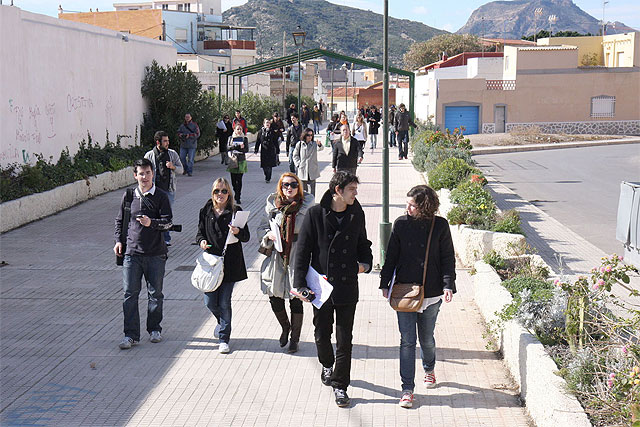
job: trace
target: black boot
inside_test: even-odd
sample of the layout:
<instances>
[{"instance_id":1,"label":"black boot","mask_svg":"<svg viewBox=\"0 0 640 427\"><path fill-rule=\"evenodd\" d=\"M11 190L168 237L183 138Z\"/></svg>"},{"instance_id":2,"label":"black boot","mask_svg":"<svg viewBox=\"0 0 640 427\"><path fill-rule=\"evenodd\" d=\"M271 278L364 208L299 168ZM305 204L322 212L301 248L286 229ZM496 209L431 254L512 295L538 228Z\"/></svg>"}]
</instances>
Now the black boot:
<instances>
[{"instance_id":1,"label":"black boot","mask_svg":"<svg viewBox=\"0 0 640 427\"><path fill-rule=\"evenodd\" d=\"M291 325L288 317L286 311L282 311L274 312L274 313L280 324L282 328L282 332L279 341L280 347L284 347L287 345L289 333L291 329Z\"/></svg>"},{"instance_id":2,"label":"black boot","mask_svg":"<svg viewBox=\"0 0 640 427\"><path fill-rule=\"evenodd\" d=\"M291 335L290 344L288 349L288 353L294 353L298 351L298 346L303 320L303 313L292 313L291 318Z\"/></svg>"}]
</instances>

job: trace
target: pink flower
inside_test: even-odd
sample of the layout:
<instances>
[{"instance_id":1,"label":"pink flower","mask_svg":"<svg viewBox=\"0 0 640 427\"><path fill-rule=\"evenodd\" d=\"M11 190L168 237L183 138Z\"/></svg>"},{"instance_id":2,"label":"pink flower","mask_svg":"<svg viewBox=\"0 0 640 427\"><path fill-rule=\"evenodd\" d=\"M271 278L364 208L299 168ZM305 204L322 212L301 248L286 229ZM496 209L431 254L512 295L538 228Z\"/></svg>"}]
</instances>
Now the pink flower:
<instances>
[{"instance_id":1,"label":"pink flower","mask_svg":"<svg viewBox=\"0 0 640 427\"><path fill-rule=\"evenodd\" d=\"M606 273L607 272L611 272L612 271L612 267L609 265L608 264L605 268Z\"/></svg>"},{"instance_id":2,"label":"pink flower","mask_svg":"<svg viewBox=\"0 0 640 427\"><path fill-rule=\"evenodd\" d=\"M613 380L614 378L615 380L616 374L614 373L610 373L609 376L609 378Z\"/></svg>"},{"instance_id":3,"label":"pink flower","mask_svg":"<svg viewBox=\"0 0 640 427\"><path fill-rule=\"evenodd\" d=\"M613 386L613 380L609 379L608 381L607 379L607 386L610 388L614 387Z\"/></svg>"},{"instance_id":4,"label":"pink flower","mask_svg":"<svg viewBox=\"0 0 640 427\"><path fill-rule=\"evenodd\" d=\"M621 261L625 260L624 259L624 257L622 256L618 256L618 260Z\"/></svg>"},{"instance_id":5,"label":"pink flower","mask_svg":"<svg viewBox=\"0 0 640 427\"><path fill-rule=\"evenodd\" d=\"M592 287L593 290L596 291L598 290L600 285L598 284L600 283L595 283Z\"/></svg>"},{"instance_id":6,"label":"pink flower","mask_svg":"<svg viewBox=\"0 0 640 427\"><path fill-rule=\"evenodd\" d=\"M625 355L629 354L628 353L628 348L626 345L622 347L622 353Z\"/></svg>"},{"instance_id":7,"label":"pink flower","mask_svg":"<svg viewBox=\"0 0 640 427\"><path fill-rule=\"evenodd\" d=\"M603 286L605 285L605 281L603 279L599 279L597 283L599 286Z\"/></svg>"},{"instance_id":8,"label":"pink flower","mask_svg":"<svg viewBox=\"0 0 640 427\"><path fill-rule=\"evenodd\" d=\"M604 267L600 267L600 272L603 273L605 272L605 268Z\"/></svg>"}]
</instances>

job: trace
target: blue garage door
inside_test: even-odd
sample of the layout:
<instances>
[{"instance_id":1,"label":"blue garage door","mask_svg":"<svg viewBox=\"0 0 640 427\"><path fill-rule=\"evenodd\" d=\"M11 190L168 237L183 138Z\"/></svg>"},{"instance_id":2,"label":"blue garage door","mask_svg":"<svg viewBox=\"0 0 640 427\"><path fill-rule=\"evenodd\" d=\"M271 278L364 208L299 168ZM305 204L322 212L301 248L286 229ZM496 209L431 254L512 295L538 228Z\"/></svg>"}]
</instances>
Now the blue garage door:
<instances>
[{"instance_id":1,"label":"blue garage door","mask_svg":"<svg viewBox=\"0 0 640 427\"><path fill-rule=\"evenodd\" d=\"M455 128L462 126L466 128L464 134L478 134L478 128L479 106L463 106L461 107L445 107L445 128L448 128L452 133Z\"/></svg>"}]
</instances>

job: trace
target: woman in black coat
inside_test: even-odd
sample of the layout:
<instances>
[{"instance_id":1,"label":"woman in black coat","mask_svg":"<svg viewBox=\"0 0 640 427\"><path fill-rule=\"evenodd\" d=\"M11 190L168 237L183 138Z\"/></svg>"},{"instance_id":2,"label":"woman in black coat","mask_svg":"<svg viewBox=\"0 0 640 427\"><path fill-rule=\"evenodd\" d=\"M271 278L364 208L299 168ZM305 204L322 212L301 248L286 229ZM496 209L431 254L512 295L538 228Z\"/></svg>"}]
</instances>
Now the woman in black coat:
<instances>
[{"instance_id":1,"label":"woman in black coat","mask_svg":"<svg viewBox=\"0 0 640 427\"><path fill-rule=\"evenodd\" d=\"M370 147L372 150L376 148L378 131L380 124L381 115L377 110L376 105L372 106L367 119L369 123L368 133L370 141Z\"/></svg>"},{"instance_id":2,"label":"woman in black coat","mask_svg":"<svg viewBox=\"0 0 640 427\"><path fill-rule=\"evenodd\" d=\"M200 211L198 229L196 240L202 250L215 255L222 255L224 250L223 278L222 283L215 291L204 293L204 300L205 304L219 322L214 331L214 337L220 339L219 348L219 353L230 353L229 342L231 330L231 319L232 315L231 298L235 282L247 279L247 273L241 243L249 241L250 235L248 224L241 229L230 225L234 214L242 208L234 206L231 187L225 178L217 178L213 184L211 198ZM230 232L240 241L228 245L224 251L225 243Z\"/></svg>"},{"instance_id":3,"label":"woman in black coat","mask_svg":"<svg viewBox=\"0 0 640 427\"><path fill-rule=\"evenodd\" d=\"M272 175L272 168L277 166L277 162L279 153L279 147L277 133L271 129L271 119L264 119L264 123L263 126L258 133L254 151L256 153L261 150L260 159L260 167L263 169L266 183L270 182Z\"/></svg>"},{"instance_id":4,"label":"woman in black coat","mask_svg":"<svg viewBox=\"0 0 640 427\"><path fill-rule=\"evenodd\" d=\"M219 151L221 155L221 163L226 165L227 161L227 144L229 136L233 133L231 120L229 116L225 114L221 120L216 127L216 133L218 140L219 147Z\"/></svg>"},{"instance_id":5,"label":"woman in black coat","mask_svg":"<svg viewBox=\"0 0 640 427\"><path fill-rule=\"evenodd\" d=\"M415 357L416 337L420 341L422 364L425 371L424 383L427 388L435 387L436 381L434 370L436 358L434 330L443 295L446 302L450 302L456 290L455 281L455 257L453 244L447 219L434 215L439 206L439 199L434 190L425 185L419 185L412 188L407 194L407 214L400 217L394 223L387 249L384 266L380 274L381 278L380 288L384 297L388 297L390 283L395 272L395 283L413 283L422 284L424 291L424 303L418 312L397 312L398 322L401 335L400 358L400 371L403 394L399 405L406 408L412 407L415 372ZM423 284L424 265L430 227L435 221L428 255L426 280Z\"/></svg>"}]
</instances>

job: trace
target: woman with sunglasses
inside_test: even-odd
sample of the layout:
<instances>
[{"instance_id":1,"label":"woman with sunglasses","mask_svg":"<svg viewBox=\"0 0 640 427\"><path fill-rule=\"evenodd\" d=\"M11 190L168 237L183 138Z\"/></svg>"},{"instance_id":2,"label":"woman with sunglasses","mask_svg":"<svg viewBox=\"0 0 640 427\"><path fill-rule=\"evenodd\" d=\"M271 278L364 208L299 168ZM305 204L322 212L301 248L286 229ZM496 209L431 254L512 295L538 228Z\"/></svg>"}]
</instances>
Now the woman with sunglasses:
<instances>
[{"instance_id":1,"label":"woman with sunglasses","mask_svg":"<svg viewBox=\"0 0 640 427\"><path fill-rule=\"evenodd\" d=\"M233 134L229 137L228 150L230 154L236 157L237 161L237 167L231 167L231 164L227 169L231 175L231 182L233 187L233 191L235 195L235 203L240 204L241 200L242 182L243 174L247 172L248 168L245 153L248 152L248 140L244 132L242 125L239 123L235 125Z\"/></svg>"},{"instance_id":2,"label":"woman with sunglasses","mask_svg":"<svg viewBox=\"0 0 640 427\"><path fill-rule=\"evenodd\" d=\"M204 293L204 301L205 305L217 319L218 323L214 331L214 337L219 339L219 352L223 354L229 353L230 349L229 344L232 317L231 300L234 284L239 281L247 279L247 272L241 244L247 242L251 236L247 225L241 229L231 225L233 214L242 208L233 204L233 193L227 180L223 178L218 178L213 182L211 197L200 211L198 229L196 240L202 250L215 255L223 255L224 250L223 278L222 283L215 291ZM226 240L229 233L234 234L238 241L229 245L224 249Z\"/></svg>"},{"instance_id":3,"label":"woman with sunglasses","mask_svg":"<svg viewBox=\"0 0 640 427\"><path fill-rule=\"evenodd\" d=\"M295 145L293 157L294 164L297 170L297 174L302 182L304 191L315 196L316 179L320 176L317 155L318 151L322 151L324 148L321 141L314 141L314 133L310 128L306 128L302 135L302 139Z\"/></svg>"},{"instance_id":4,"label":"woman with sunglasses","mask_svg":"<svg viewBox=\"0 0 640 427\"><path fill-rule=\"evenodd\" d=\"M288 353L297 353L303 318L303 305L300 299L291 297L289 292L293 281L293 275L297 236L302 225L304 217L308 209L314 205L314 196L303 191L300 179L294 174L286 171L279 179L276 192L268 196L265 209L265 214L258 229L258 234L261 248L272 251L263 262L261 268L261 286L263 293L269 296L271 307L282 329L279 341L280 346L285 347L289 341ZM274 249L274 242L278 238L282 244L282 253ZM290 320L285 309L285 299L289 299L291 315ZM271 222L275 222L278 228L279 236L274 234L271 227Z\"/></svg>"}]
</instances>

